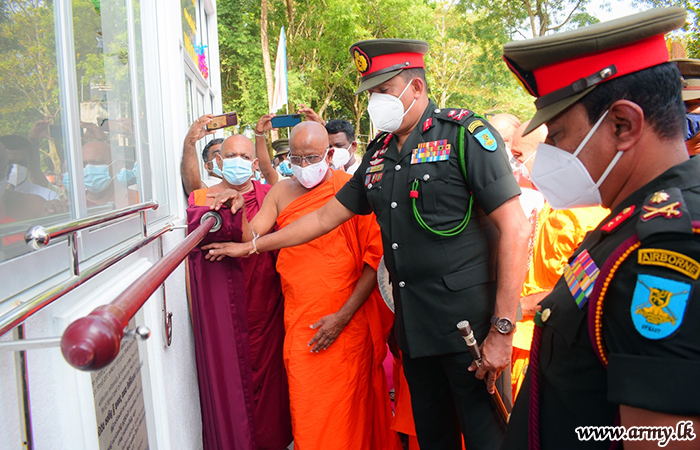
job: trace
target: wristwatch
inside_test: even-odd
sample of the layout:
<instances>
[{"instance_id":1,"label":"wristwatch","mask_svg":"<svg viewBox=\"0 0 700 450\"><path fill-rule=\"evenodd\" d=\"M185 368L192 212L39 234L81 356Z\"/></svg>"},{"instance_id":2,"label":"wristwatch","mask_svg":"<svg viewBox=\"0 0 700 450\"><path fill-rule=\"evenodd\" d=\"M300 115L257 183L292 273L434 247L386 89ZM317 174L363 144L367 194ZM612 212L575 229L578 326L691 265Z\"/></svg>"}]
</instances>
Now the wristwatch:
<instances>
[{"instance_id":1,"label":"wristwatch","mask_svg":"<svg viewBox=\"0 0 700 450\"><path fill-rule=\"evenodd\" d=\"M496 327L497 331L501 333L506 335L512 333L515 327L513 323L510 319L498 317L494 315L491 318L491 323Z\"/></svg>"}]
</instances>

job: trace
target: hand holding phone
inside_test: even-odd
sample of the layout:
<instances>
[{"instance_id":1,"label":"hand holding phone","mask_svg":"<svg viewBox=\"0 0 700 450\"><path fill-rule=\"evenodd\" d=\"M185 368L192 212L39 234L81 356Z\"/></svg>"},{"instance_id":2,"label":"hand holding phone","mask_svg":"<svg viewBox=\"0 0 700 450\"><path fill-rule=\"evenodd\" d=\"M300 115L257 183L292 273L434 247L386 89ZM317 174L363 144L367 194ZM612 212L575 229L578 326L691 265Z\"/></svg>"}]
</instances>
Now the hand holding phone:
<instances>
[{"instance_id":1,"label":"hand holding phone","mask_svg":"<svg viewBox=\"0 0 700 450\"><path fill-rule=\"evenodd\" d=\"M217 116L214 116L212 121L205 127L210 131L232 126L237 125L238 121L236 111Z\"/></svg>"},{"instance_id":2,"label":"hand holding phone","mask_svg":"<svg viewBox=\"0 0 700 450\"><path fill-rule=\"evenodd\" d=\"M301 114L288 114L286 115L277 115L271 119L271 124L273 128L293 127L301 122Z\"/></svg>"}]
</instances>

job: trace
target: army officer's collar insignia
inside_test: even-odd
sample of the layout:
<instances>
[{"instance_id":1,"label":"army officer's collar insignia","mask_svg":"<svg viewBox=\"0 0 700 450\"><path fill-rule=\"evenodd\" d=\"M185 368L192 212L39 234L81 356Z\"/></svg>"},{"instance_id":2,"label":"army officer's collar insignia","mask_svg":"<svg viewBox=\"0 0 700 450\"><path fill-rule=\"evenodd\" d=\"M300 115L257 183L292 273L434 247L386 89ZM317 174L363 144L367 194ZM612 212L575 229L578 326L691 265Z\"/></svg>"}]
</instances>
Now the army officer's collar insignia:
<instances>
[{"instance_id":1,"label":"army officer's collar insignia","mask_svg":"<svg viewBox=\"0 0 700 450\"><path fill-rule=\"evenodd\" d=\"M635 210L635 204L625 208L616 216L600 228L605 233L610 233L623 223L633 215Z\"/></svg>"}]
</instances>

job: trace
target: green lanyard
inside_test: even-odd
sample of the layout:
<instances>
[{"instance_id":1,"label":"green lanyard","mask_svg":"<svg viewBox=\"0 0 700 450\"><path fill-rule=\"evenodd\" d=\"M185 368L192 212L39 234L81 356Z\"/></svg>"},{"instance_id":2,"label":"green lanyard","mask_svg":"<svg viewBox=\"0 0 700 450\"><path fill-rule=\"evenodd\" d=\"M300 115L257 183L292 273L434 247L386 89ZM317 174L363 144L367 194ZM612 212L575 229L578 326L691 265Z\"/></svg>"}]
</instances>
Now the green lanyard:
<instances>
[{"instance_id":1,"label":"green lanyard","mask_svg":"<svg viewBox=\"0 0 700 450\"><path fill-rule=\"evenodd\" d=\"M435 230L428 225L421 216L416 205L416 200L418 197L419 179L415 179L412 184L411 192L410 192L412 203L413 213L416 220L422 228L439 236L446 237L451 237L459 234L465 229L469 222L471 214L474 196L470 194L469 206L464 218L461 223L452 229L443 231ZM458 148L458 153L459 163L465 180L467 180L466 166L464 156L464 128L460 127L459 131Z\"/></svg>"}]
</instances>

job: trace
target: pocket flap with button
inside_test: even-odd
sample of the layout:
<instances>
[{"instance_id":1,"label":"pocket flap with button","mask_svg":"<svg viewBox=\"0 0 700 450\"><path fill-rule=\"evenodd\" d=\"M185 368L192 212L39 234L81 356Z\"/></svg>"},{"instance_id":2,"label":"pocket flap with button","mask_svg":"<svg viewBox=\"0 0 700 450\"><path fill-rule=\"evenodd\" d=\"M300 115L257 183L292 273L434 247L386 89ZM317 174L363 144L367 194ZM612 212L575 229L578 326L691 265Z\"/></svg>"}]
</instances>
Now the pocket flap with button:
<instances>
[{"instance_id":1,"label":"pocket flap with button","mask_svg":"<svg viewBox=\"0 0 700 450\"><path fill-rule=\"evenodd\" d=\"M495 271L491 263L486 262L463 269L443 276L443 280L448 289L455 291L463 290L473 286L495 280Z\"/></svg>"}]
</instances>

